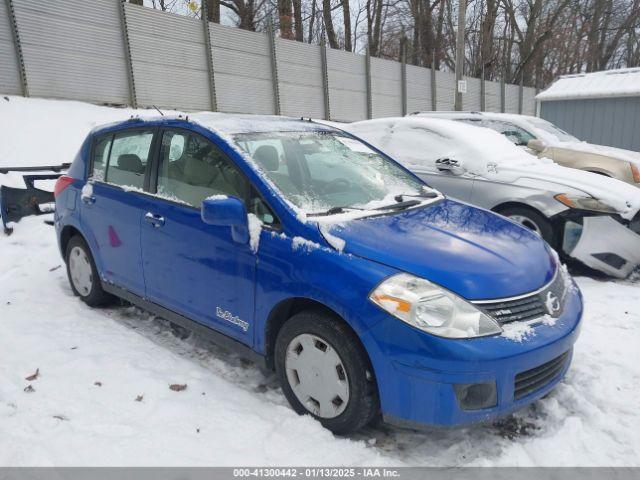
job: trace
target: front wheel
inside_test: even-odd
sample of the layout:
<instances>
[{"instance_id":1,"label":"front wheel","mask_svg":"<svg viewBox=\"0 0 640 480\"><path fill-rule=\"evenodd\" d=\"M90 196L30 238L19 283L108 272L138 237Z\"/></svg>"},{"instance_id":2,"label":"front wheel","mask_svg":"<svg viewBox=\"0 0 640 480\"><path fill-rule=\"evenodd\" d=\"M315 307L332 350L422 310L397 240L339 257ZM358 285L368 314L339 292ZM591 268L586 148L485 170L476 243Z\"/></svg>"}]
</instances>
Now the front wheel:
<instances>
[{"instance_id":1,"label":"front wheel","mask_svg":"<svg viewBox=\"0 0 640 480\"><path fill-rule=\"evenodd\" d=\"M67 245L65 257L68 277L74 294L91 307L102 306L112 302L114 297L103 290L91 252L87 244L81 237L76 235L70 239Z\"/></svg>"},{"instance_id":2,"label":"front wheel","mask_svg":"<svg viewBox=\"0 0 640 480\"><path fill-rule=\"evenodd\" d=\"M549 220L542 215L532 209L519 207L509 207L498 211L500 214L530 229L542 237L552 248L556 249L556 241L553 228Z\"/></svg>"},{"instance_id":3,"label":"front wheel","mask_svg":"<svg viewBox=\"0 0 640 480\"><path fill-rule=\"evenodd\" d=\"M341 321L325 314L313 311L304 311L295 315L284 324L277 337L275 349L275 362L276 372L285 396L295 411L300 414L309 414L320 421L322 425L337 434L347 434L357 431L369 423L377 413L379 408L376 388L368 358L354 333Z\"/></svg>"}]
</instances>

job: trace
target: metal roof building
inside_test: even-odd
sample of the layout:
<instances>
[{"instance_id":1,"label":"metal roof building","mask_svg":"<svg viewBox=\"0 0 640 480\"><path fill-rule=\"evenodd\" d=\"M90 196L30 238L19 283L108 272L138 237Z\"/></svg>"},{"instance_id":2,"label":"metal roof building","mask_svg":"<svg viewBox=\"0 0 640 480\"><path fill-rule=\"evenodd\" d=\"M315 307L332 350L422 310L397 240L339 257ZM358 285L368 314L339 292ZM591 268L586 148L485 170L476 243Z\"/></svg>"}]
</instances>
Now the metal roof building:
<instances>
[{"instance_id":1,"label":"metal roof building","mask_svg":"<svg viewBox=\"0 0 640 480\"><path fill-rule=\"evenodd\" d=\"M548 88L536 96L539 106L540 116L579 138L590 143L607 145L631 150L640 151L640 68L623 69L563 76L558 79Z\"/></svg>"}]
</instances>

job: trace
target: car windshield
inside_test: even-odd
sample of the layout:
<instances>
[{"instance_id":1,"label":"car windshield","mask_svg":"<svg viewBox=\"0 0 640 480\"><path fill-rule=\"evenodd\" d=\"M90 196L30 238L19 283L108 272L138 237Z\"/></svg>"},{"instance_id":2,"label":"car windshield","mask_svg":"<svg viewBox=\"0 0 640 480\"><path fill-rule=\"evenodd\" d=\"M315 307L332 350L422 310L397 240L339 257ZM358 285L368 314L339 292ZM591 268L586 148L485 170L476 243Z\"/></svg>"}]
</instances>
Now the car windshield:
<instances>
[{"instance_id":1,"label":"car windshield","mask_svg":"<svg viewBox=\"0 0 640 480\"><path fill-rule=\"evenodd\" d=\"M502 134L513 143L518 146L527 146L529 141L535 138L534 135L512 123L504 121L487 119L475 119L463 118L458 120L472 125L489 128Z\"/></svg>"},{"instance_id":2,"label":"car windshield","mask_svg":"<svg viewBox=\"0 0 640 480\"><path fill-rule=\"evenodd\" d=\"M564 131L558 127L551 123L543 120L531 120L531 122L536 129L542 130L546 135L544 136L552 136L556 141L563 142L580 142L577 138Z\"/></svg>"},{"instance_id":3,"label":"car windshield","mask_svg":"<svg viewBox=\"0 0 640 480\"><path fill-rule=\"evenodd\" d=\"M318 131L314 132L278 132L237 134L234 138L236 145L253 159L255 163L289 201L306 212L340 213L342 209L369 210L409 201L415 197L423 197L429 193L422 182L408 173L394 162L377 153L360 141L334 131Z\"/></svg>"}]
</instances>

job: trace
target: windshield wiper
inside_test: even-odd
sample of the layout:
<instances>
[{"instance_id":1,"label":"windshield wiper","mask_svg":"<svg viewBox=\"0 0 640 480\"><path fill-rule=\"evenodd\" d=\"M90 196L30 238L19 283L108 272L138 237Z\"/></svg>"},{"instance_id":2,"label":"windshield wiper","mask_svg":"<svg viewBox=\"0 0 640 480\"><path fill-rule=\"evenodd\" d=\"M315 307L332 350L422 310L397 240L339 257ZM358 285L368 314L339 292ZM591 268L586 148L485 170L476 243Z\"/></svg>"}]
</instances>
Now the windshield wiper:
<instances>
[{"instance_id":1,"label":"windshield wiper","mask_svg":"<svg viewBox=\"0 0 640 480\"><path fill-rule=\"evenodd\" d=\"M377 208L375 209L378 210L400 210L412 207L423 203L418 200L409 200L407 201L401 201L397 203Z\"/></svg>"},{"instance_id":2,"label":"windshield wiper","mask_svg":"<svg viewBox=\"0 0 640 480\"><path fill-rule=\"evenodd\" d=\"M337 206L328 209L328 210L321 212L316 212L307 214L307 217L316 216L327 216L337 214L345 213L346 210L365 210L365 209L354 207L347 207Z\"/></svg>"},{"instance_id":3,"label":"windshield wiper","mask_svg":"<svg viewBox=\"0 0 640 480\"><path fill-rule=\"evenodd\" d=\"M414 198L418 198L431 199L436 198L440 195L437 192L433 191L429 191L421 194L400 194L395 196L394 199L397 202L402 202L405 197Z\"/></svg>"}]
</instances>

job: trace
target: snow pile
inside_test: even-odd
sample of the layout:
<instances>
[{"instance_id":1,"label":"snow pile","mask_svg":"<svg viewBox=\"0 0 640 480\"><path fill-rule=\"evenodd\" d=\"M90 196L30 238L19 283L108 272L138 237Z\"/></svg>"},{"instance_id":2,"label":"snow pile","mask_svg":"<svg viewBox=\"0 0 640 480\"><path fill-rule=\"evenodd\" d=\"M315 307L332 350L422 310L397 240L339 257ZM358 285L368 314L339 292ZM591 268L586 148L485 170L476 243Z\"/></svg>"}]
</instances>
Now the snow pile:
<instances>
[{"instance_id":1,"label":"snow pile","mask_svg":"<svg viewBox=\"0 0 640 480\"><path fill-rule=\"evenodd\" d=\"M535 97L537 101L551 101L588 98L603 98L633 96L640 96L640 68L627 68L623 69L613 70L562 76L549 87Z\"/></svg>"},{"instance_id":2,"label":"snow pile","mask_svg":"<svg viewBox=\"0 0 640 480\"><path fill-rule=\"evenodd\" d=\"M508 339L516 342L521 343L528 338L535 335L535 331L529 324L524 322L516 321L517 322L512 322L502 325L503 332L502 332L501 336Z\"/></svg>"},{"instance_id":3,"label":"snow pile","mask_svg":"<svg viewBox=\"0 0 640 480\"><path fill-rule=\"evenodd\" d=\"M304 238L299 236L295 236L292 240L292 248L294 251L299 250L310 252L316 249L322 248L322 246L317 243Z\"/></svg>"},{"instance_id":4,"label":"snow pile","mask_svg":"<svg viewBox=\"0 0 640 480\"><path fill-rule=\"evenodd\" d=\"M249 245L253 253L257 253L259 247L260 237L262 231L262 227L263 223L256 215L252 213L248 213L248 227L250 240L249 241Z\"/></svg>"},{"instance_id":5,"label":"snow pile","mask_svg":"<svg viewBox=\"0 0 640 480\"><path fill-rule=\"evenodd\" d=\"M0 167L55 165L72 161L88 133L94 128L103 124L126 120L132 116L149 117L159 117L158 112L154 109L139 109L104 107L81 102L35 99L12 96L8 96L8 102L0 96ZM178 112L165 111L166 114L177 114Z\"/></svg>"},{"instance_id":6,"label":"snow pile","mask_svg":"<svg viewBox=\"0 0 640 480\"><path fill-rule=\"evenodd\" d=\"M321 233L327 242L336 250L341 253L344 249L346 245L345 240L336 236L335 234L330 231L332 224L320 224L319 227Z\"/></svg>"}]
</instances>

